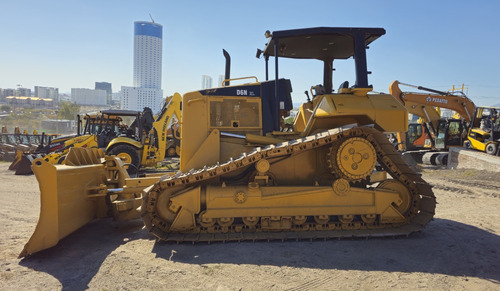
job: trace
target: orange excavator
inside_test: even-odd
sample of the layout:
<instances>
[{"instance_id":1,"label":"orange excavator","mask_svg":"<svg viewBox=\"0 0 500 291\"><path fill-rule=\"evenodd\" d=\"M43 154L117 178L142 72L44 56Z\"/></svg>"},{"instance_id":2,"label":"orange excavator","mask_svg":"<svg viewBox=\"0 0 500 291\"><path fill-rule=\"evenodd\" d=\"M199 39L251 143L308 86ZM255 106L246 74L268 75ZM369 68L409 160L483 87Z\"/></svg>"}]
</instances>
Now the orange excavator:
<instances>
[{"instance_id":1,"label":"orange excavator","mask_svg":"<svg viewBox=\"0 0 500 291\"><path fill-rule=\"evenodd\" d=\"M468 98L463 92L446 92L408 84L397 81L393 81L389 88L389 92L406 107L409 113L419 116L422 122L414 123L409 123L409 127L407 133L397 133L398 147L400 151L411 153L419 162L421 158L426 163L434 164L438 163L442 164L446 164L447 160L447 153L445 152L449 147L462 146L467 137L466 136L468 125L471 121L476 107L473 101ZM440 111L441 108L448 109L455 111L459 118L441 118ZM415 88L425 92L403 92L398 85L402 85Z\"/></svg>"}]
</instances>

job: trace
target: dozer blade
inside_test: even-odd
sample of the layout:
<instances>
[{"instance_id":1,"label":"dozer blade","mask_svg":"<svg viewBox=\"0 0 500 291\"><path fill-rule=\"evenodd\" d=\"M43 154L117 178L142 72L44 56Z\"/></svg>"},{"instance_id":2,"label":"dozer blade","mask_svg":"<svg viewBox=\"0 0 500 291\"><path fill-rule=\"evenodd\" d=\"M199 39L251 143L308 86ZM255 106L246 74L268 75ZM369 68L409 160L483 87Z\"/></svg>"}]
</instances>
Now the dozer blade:
<instances>
[{"instance_id":1,"label":"dozer blade","mask_svg":"<svg viewBox=\"0 0 500 291\"><path fill-rule=\"evenodd\" d=\"M95 217L100 216L106 205L104 195L100 194L99 188L105 181L104 164L103 166L95 156L85 163L74 166L62 165L55 166L41 159L34 160L32 168L39 184L41 205L39 219L34 232L19 256L20 258L54 246L63 238L85 225Z\"/></svg>"}]
</instances>

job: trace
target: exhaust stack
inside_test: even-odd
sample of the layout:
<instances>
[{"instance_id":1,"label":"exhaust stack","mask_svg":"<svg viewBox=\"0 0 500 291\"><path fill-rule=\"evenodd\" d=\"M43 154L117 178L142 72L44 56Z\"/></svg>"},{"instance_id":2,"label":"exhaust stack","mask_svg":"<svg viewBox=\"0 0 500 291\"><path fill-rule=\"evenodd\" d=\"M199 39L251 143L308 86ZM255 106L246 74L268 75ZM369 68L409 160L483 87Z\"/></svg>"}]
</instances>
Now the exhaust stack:
<instances>
[{"instance_id":1,"label":"exhaust stack","mask_svg":"<svg viewBox=\"0 0 500 291\"><path fill-rule=\"evenodd\" d=\"M226 60L225 67L225 80L231 79L230 78L230 73L231 59L229 53L224 49L223 48L223 53ZM230 84L229 80L228 82L227 80L224 85L227 86L231 85Z\"/></svg>"}]
</instances>

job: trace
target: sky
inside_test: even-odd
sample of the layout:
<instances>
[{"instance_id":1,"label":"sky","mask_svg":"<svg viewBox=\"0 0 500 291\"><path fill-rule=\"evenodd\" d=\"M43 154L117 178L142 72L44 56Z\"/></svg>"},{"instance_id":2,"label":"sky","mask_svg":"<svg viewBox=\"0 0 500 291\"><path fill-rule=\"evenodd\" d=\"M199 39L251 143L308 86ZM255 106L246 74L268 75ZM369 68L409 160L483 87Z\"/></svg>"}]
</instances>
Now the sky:
<instances>
[{"instance_id":1,"label":"sky","mask_svg":"<svg viewBox=\"0 0 500 291\"><path fill-rule=\"evenodd\" d=\"M388 92L389 84L394 80L444 91L465 84L467 96L478 105L500 104L500 36L500 1L491 0L477 1L424 0L416 1L369 0L287 1L268 0L238 1L221 0L199 1L190 0L178 1L159 0L133 1L125 0L87 1L65 0L28 1L24 0L0 0L2 15L0 19L0 88L15 88L19 85L34 90L34 86L58 87L60 93L70 92L72 88L94 88L95 82L110 82L115 93L123 86L133 86L133 21L151 21L150 14L156 23L163 25L163 62L162 85L165 95L171 95L175 92L183 93L201 89L201 75L210 75L215 83L224 72L225 61L221 49L226 49L231 56L231 77L256 76L260 81L265 79L265 60L255 58L257 48L263 49L267 41L264 34L267 29L271 31L315 27L378 27L386 29L386 34L372 43L367 53L368 70L372 72L368 80L377 92ZM305 102L304 91L322 82L323 63L315 60L280 60L280 77L291 79L293 103ZM335 90L345 79L354 84L354 64L352 60L334 62L333 86ZM403 91L415 91L411 88L402 87Z\"/></svg>"}]
</instances>

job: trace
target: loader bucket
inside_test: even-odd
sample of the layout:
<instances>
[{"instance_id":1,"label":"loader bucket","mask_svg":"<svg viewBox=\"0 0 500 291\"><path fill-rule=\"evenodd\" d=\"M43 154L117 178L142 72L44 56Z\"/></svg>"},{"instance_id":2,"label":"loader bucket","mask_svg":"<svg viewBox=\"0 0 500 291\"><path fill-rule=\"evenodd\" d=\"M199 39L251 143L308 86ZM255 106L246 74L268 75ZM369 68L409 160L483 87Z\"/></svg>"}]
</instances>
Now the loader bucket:
<instances>
[{"instance_id":1,"label":"loader bucket","mask_svg":"<svg viewBox=\"0 0 500 291\"><path fill-rule=\"evenodd\" d=\"M34 159L32 168L40 187L40 212L39 219L34 232L19 256L20 258L54 246L63 238L85 225L101 213L107 207L102 189L106 178L103 165L94 156L88 163L74 166L62 165L53 165L41 159ZM72 152L73 148L68 155L68 160ZM77 159L83 159L79 155Z\"/></svg>"},{"instance_id":2,"label":"loader bucket","mask_svg":"<svg viewBox=\"0 0 500 291\"><path fill-rule=\"evenodd\" d=\"M21 161L24 154L22 151L16 151L14 158L14 159L8 169L11 170L16 170L16 169L18 165ZM30 161L30 165L31 167L31 163Z\"/></svg>"},{"instance_id":3,"label":"loader bucket","mask_svg":"<svg viewBox=\"0 0 500 291\"><path fill-rule=\"evenodd\" d=\"M23 154L19 160L13 168L14 171L15 169L15 175L28 175L33 174L32 169L32 165L33 161L37 158L41 158L41 155ZM16 155L16 159L17 161L17 157ZM15 160L13 163L16 162Z\"/></svg>"}]
</instances>

